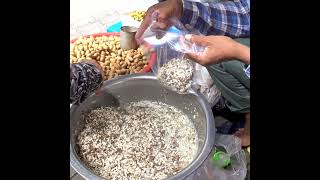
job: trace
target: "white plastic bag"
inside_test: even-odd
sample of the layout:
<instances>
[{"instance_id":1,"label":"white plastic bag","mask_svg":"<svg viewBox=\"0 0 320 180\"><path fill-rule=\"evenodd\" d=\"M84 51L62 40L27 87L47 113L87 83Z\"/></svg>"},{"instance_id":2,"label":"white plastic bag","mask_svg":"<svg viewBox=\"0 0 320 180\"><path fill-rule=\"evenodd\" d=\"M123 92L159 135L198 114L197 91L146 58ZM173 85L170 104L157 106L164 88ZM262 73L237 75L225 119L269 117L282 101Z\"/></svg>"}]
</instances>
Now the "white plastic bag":
<instances>
[{"instance_id":1,"label":"white plastic bag","mask_svg":"<svg viewBox=\"0 0 320 180\"><path fill-rule=\"evenodd\" d=\"M194 82L194 86L196 90L203 94L211 106L212 107L214 106L220 97L221 96L221 92L220 91L214 83L207 69L203 66L199 64L196 64L195 67Z\"/></svg>"},{"instance_id":2,"label":"white plastic bag","mask_svg":"<svg viewBox=\"0 0 320 180\"><path fill-rule=\"evenodd\" d=\"M212 157L214 152L214 149L209 156L205 161L196 171L186 178L186 180L206 180L210 179L217 180L244 180L247 174L247 164L246 155L244 151L241 147L241 143L240 139L232 135L228 135L216 134L215 146L223 147L228 155L230 155L231 159L231 165L226 168L219 168L214 165Z\"/></svg>"}]
</instances>

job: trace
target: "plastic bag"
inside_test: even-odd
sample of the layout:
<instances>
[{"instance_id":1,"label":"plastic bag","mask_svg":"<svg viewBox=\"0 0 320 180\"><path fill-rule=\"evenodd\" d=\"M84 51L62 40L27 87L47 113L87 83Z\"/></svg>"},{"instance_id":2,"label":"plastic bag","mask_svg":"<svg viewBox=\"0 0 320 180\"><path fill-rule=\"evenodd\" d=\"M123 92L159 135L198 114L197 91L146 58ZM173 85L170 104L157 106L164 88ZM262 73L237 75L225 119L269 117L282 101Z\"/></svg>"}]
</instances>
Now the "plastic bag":
<instances>
[{"instance_id":1,"label":"plastic bag","mask_svg":"<svg viewBox=\"0 0 320 180\"><path fill-rule=\"evenodd\" d=\"M240 139L232 135L226 135L216 134L215 145L217 147L222 147L231 158L231 162L230 166L226 168L222 168L216 167L213 159L214 149L210 154L207 159L196 171L186 178L186 180L206 180L210 179L217 180L244 180L246 176L247 172L247 163L245 151L241 147L241 143Z\"/></svg>"},{"instance_id":2,"label":"plastic bag","mask_svg":"<svg viewBox=\"0 0 320 180\"><path fill-rule=\"evenodd\" d=\"M201 65L196 63L195 66L194 82L194 86L199 92L203 94L211 106L212 107L217 103L219 98L221 97L221 93L220 91L214 83L208 71L205 67Z\"/></svg>"},{"instance_id":3,"label":"plastic bag","mask_svg":"<svg viewBox=\"0 0 320 180\"><path fill-rule=\"evenodd\" d=\"M160 77L165 74L159 71L160 68L169 63L170 65L170 61L178 59L185 59L185 53L196 53L204 51L204 47L199 46L188 41L184 39L184 35L188 34L192 34L201 35L199 31L195 29L188 25L188 24L184 26L178 19L170 19L170 25L167 31L161 29L157 27L156 19L158 18L156 13L151 16L153 20L149 28L145 32L142 37L145 44L148 44L144 47L151 47L156 51L157 57L157 61L152 66L152 70L155 75ZM211 106L214 106L220 97L221 93L213 82L211 77L209 73L205 67L197 63L188 60L193 72L191 77L189 77L189 82L185 84L184 88L180 88L181 91L177 90L178 88L172 84L179 85L179 83L175 83L171 84L167 82L171 79L164 79L161 83L166 87L177 92L182 94L187 92L187 90L191 88L200 92L203 94ZM185 71L181 68L176 68L171 71L165 73L166 76L169 73L174 73L173 76L180 77L176 74L184 73L178 71Z\"/></svg>"},{"instance_id":4,"label":"plastic bag","mask_svg":"<svg viewBox=\"0 0 320 180\"><path fill-rule=\"evenodd\" d=\"M163 85L167 88L182 94L188 93L188 90L192 88L194 75L195 71L195 62L187 59L185 55L187 53L195 53L202 52L204 48L188 41L184 38L186 34L192 33L186 29L178 19L174 18L169 20L169 27L167 30L159 29L157 21L158 13L152 13L152 23L146 30L142 36L143 43L148 45L143 47L151 47L156 50L157 58L156 63L152 65L152 69L153 73L157 76L159 81Z\"/></svg>"}]
</instances>

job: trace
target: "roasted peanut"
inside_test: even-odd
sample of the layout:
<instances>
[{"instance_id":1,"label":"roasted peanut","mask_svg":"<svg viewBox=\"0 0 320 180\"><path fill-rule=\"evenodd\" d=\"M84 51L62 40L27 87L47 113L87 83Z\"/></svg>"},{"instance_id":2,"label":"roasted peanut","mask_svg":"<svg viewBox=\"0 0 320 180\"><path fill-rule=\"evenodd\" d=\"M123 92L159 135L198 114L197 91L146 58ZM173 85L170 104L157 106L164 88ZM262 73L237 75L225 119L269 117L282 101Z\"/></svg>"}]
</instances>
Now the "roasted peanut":
<instances>
[{"instance_id":1,"label":"roasted peanut","mask_svg":"<svg viewBox=\"0 0 320 180\"><path fill-rule=\"evenodd\" d=\"M143 54L143 49L139 48L136 50L122 50L120 47L120 38L117 36L112 36L108 37L106 36L98 37L94 37L92 36L88 38L81 37L76 41L72 44L70 44L70 63L76 63L86 59L92 59L96 61L101 65L104 72L104 79L110 79L119 75L131 74L136 72L140 72L148 63L147 58Z\"/></svg>"},{"instance_id":2,"label":"roasted peanut","mask_svg":"<svg viewBox=\"0 0 320 180\"><path fill-rule=\"evenodd\" d=\"M111 63L115 63L116 61L116 59L112 58L110 60Z\"/></svg>"},{"instance_id":3,"label":"roasted peanut","mask_svg":"<svg viewBox=\"0 0 320 180\"><path fill-rule=\"evenodd\" d=\"M120 70L116 70L117 73L121 75L125 74L127 72L126 69L122 69Z\"/></svg>"}]
</instances>

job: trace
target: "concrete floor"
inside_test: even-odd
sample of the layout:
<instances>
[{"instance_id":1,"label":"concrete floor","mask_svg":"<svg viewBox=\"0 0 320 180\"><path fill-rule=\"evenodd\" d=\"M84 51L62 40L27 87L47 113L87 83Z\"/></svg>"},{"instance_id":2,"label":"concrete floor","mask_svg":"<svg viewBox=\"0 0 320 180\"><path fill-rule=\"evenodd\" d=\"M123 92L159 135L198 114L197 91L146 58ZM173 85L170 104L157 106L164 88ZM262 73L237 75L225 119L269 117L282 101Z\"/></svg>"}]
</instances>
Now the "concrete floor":
<instances>
[{"instance_id":1,"label":"concrete floor","mask_svg":"<svg viewBox=\"0 0 320 180\"><path fill-rule=\"evenodd\" d=\"M146 9L159 1L155 0L119 0L115 1L111 0L70 0L70 39L73 39L82 35L85 35L102 32L105 32L107 26L115 22L120 20L121 16L126 13L131 12L135 10L148 10ZM127 5L130 4L130 6Z\"/></svg>"},{"instance_id":2,"label":"concrete floor","mask_svg":"<svg viewBox=\"0 0 320 180\"><path fill-rule=\"evenodd\" d=\"M124 13L129 12L135 10L147 10L148 8L149 7L158 2L157 0L121 0L113 1L115 0L70 0L70 12L71 22L73 22L79 19L88 18L86 17L96 16L102 13L102 12L115 11L120 13ZM127 5L130 4L130 6Z\"/></svg>"}]
</instances>

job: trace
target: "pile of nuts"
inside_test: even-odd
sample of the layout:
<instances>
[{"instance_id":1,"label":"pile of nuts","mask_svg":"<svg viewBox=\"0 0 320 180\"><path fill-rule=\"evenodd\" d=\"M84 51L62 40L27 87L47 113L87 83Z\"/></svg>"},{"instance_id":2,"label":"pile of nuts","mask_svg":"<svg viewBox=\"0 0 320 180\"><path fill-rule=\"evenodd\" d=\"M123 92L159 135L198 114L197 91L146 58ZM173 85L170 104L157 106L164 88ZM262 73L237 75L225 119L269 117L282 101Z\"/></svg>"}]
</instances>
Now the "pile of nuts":
<instances>
[{"instance_id":1,"label":"pile of nuts","mask_svg":"<svg viewBox=\"0 0 320 180\"><path fill-rule=\"evenodd\" d=\"M83 60L96 60L100 64L104 71L104 80L109 80L117 76L141 72L148 64L148 61L144 54L143 50L141 48L128 50L122 50L120 47L120 37L116 36L107 36L95 37L91 36L89 37L81 37L74 42L75 43L70 44L70 63L77 63Z\"/></svg>"},{"instance_id":2,"label":"pile of nuts","mask_svg":"<svg viewBox=\"0 0 320 180\"><path fill-rule=\"evenodd\" d=\"M135 11L131 13L129 13L129 17L130 16L135 20L140 22L144 19L146 12L144 11Z\"/></svg>"},{"instance_id":3,"label":"pile of nuts","mask_svg":"<svg viewBox=\"0 0 320 180\"><path fill-rule=\"evenodd\" d=\"M132 102L124 104L123 108L109 107L102 107L93 110L85 116L85 127L78 135L77 142L81 159L89 168L99 175L107 179L138 180L145 179L156 180L163 179L176 174L190 164L196 156L198 149L198 143L197 132L191 119L179 109L170 105L160 102L144 100L145 101Z\"/></svg>"},{"instance_id":4,"label":"pile of nuts","mask_svg":"<svg viewBox=\"0 0 320 180\"><path fill-rule=\"evenodd\" d=\"M175 59L175 58L170 60L161 67L160 68L157 74L157 78L161 84L170 89L176 92L181 94L186 93L189 88L190 88L192 84L192 80L194 72L194 68L192 63L191 60L185 59Z\"/></svg>"}]
</instances>

